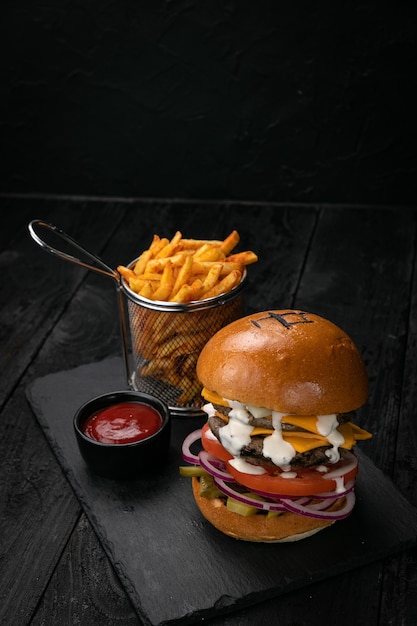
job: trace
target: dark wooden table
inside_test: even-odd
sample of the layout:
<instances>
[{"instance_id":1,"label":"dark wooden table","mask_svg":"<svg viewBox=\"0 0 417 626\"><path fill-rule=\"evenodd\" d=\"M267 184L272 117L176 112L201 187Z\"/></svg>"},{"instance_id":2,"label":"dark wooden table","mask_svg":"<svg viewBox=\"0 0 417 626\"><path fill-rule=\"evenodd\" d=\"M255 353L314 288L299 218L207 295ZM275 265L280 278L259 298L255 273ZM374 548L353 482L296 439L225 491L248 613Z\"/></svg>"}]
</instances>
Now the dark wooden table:
<instances>
[{"instance_id":1,"label":"dark wooden table","mask_svg":"<svg viewBox=\"0 0 417 626\"><path fill-rule=\"evenodd\" d=\"M1 197L2 216L0 229L1 263L0 496L0 623L43 625L69 624L92 625L141 623L29 405L25 389L37 378L121 354L117 301L111 280L45 254L28 235L27 223L36 217L57 225L113 267L130 262L148 245L154 233L170 236L178 229L189 237L222 238L236 227L241 236L241 249L254 249L259 255L259 263L250 268L246 300L246 312L271 308L297 307L324 315L339 325L354 339L366 360L370 381L369 403L357 414L361 425L375 434L372 439L361 444L361 450L385 473L412 505L417 506L417 299L417 210L373 207L270 205L252 203L109 200L75 198ZM412 548L226 616L217 617L205 623L247 626L255 624L315 625L327 623L412 626L417 623L417 548ZM344 546L340 545L340 559L344 559Z\"/></svg>"}]
</instances>

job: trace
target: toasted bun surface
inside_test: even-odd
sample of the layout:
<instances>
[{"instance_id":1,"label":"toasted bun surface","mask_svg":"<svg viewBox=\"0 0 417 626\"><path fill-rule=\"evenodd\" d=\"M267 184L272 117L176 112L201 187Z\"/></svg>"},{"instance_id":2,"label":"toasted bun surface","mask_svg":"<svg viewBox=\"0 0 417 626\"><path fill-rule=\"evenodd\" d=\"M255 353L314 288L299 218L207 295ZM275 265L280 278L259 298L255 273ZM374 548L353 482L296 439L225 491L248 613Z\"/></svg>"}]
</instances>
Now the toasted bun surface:
<instances>
[{"instance_id":1,"label":"toasted bun surface","mask_svg":"<svg viewBox=\"0 0 417 626\"><path fill-rule=\"evenodd\" d=\"M216 528L223 533L236 539L254 542L267 542L271 543L282 542L291 542L303 539L331 525L333 521L322 520L286 512L279 516L268 519L266 515L258 514L246 517L227 509L226 505L219 499L211 500L200 496L199 480L193 476L192 483L193 494L201 514ZM336 510L342 506L343 497L332 506L330 510Z\"/></svg>"},{"instance_id":2,"label":"toasted bun surface","mask_svg":"<svg viewBox=\"0 0 417 626\"><path fill-rule=\"evenodd\" d=\"M229 400L237 400L245 404L263 407L281 412L302 415L324 415L353 411L364 404L368 394L368 379L364 363L358 349L345 332L331 322L315 314L287 309L261 312L239 319L218 331L203 348L197 363L197 374L204 387Z\"/></svg>"}]
</instances>

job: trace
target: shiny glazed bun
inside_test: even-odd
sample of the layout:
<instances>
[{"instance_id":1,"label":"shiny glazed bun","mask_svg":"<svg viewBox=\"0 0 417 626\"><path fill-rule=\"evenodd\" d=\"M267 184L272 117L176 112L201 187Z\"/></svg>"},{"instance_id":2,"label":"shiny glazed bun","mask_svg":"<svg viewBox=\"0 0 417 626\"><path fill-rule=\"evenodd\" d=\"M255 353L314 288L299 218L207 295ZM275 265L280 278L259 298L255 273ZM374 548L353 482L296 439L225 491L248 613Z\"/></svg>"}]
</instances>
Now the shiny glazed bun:
<instances>
[{"instance_id":1,"label":"shiny glazed bun","mask_svg":"<svg viewBox=\"0 0 417 626\"><path fill-rule=\"evenodd\" d=\"M218 331L203 348L197 363L197 375L203 386L228 400L237 400L247 405L263 407L283 413L302 415L326 415L353 411L364 404L368 395L368 380L364 363L356 346L343 330L331 322L317 315L297 310L284 309L261 312L241 318Z\"/></svg>"},{"instance_id":2,"label":"shiny glazed bun","mask_svg":"<svg viewBox=\"0 0 417 626\"><path fill-rule=\"evenodd\" d=\"M307 538L335 522L295 514L290 512L285 512L278 516L269 518L265 515L244 516L228 510L224 502L220 499L208 499L200 495L200 487L198 479L194 477L192 481L193 496L202 515L216 528L224 534L239 540L269 543L292 542ZM329 510L338 510L342 504L344 498L340 498Z\"/></svg>"}]
</instances>

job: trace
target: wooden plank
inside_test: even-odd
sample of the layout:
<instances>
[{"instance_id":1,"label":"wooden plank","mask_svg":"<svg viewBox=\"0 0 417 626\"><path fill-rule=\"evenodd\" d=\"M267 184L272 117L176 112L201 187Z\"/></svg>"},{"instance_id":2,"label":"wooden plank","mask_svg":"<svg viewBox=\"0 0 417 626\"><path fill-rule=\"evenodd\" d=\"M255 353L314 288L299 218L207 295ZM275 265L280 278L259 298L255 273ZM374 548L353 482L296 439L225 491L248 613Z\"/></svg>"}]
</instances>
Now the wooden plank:
<instances>
[{"instance_id":1,"label":"wooden plank","mask_svg":"<svg viewBox=\"0 0 417 626\"><path fill-rule=\"evenodd\" d=\"M375 437L361 444L361 448L389 475L393 474L395 442L398 421L409 312L409 300L415 240L416 212L389 210L374 210L367 212L357 209L338 211L323 211L321 216L295 302L296 306L322 314L343 328L357 344L366 362L370 383L369 403L357 415L364 427L375 433Z\"/></svg>"},{"instance_id":2,"label":"wooden plank","mask_svg":"<svg viewBox=\"0 0 417 626\"><path fill-rule=\"evenodd\" d=\"M139 625L140 621L99 542L87 519L83 513L69 541L68 545L49 583L48 588L39 605L34 618L31 622L31 626L42 626L56 624L76 624L92 626L98 624L132 626Z\"/></svg>"},{"instance_id":3,"label":"wooden plank","mask_svg":"<svg viewBox=\"0 0 417 626\"><path fill-rule=\"evenodd\" d=\"M399 416L409 310L409 297L415 246L416 213L382 210L364 211L353 209L340 211L322 211L295 302L296 306L322 314L341 326L353 338L364 355L370 379L370 398L367 406L358 413L358 422L374 433L374 439L359 445L385 472L399 478L397 484L410 485L403 493L412 503L416 502L411 486L415 472L413 465L404 483L404 471L399 475L399 469L404 467L403 454L398 458L406 433L400 435L401 443L396 441ZM409 583L411 589L415 588L416 554L408 552L405 557L389 559L391 574L385 576L383 588L388 590L384 606L386 614L395 621L400 615L411 616L416 609L416 603L404 603L405 579L398 578L394 584L393 570L397 568ZM365 580L377 580L384 575L384 566L382 562L372 577L366 571L358 573L359 581L363 576L363 584L357 584L354 602L343 603L344 623L374 623L378 614L381 585L370 586ZM352 585L348 576L334 578L323 585L315 585L313 591L314 601L309 603L312 614L318 614L329 596L337 596L346 585ZM415 454L415 432L404 449ZM409 414L403 419L408 425L408 436L415 421ZM409 363L415 363L415 353L409 350ZM398 595L394 602L392 585L397 588ZM389 619L381 619L381 623L394 623ZM295 615L291 606L291 618Z\"/></svg>"},{"instance_id":4,"label":"wooden plank","mask_svg":"<svg viewBox=\"0 0 417 626\"><path fill-rule=\"evenodd\" d=\"M20 389L3 410L0 422L0 488L1 498L0 521L1 555L0 624L24 624L28 622L64 548L68 537L80 514L80 507L43 435L34 419L23 393Z\"/></svg>"},{"instance_id":5,"label":"wooden plank","mask_svg":"<svg viewBox=\"0 0 417 626\"><path fill-rule=\"evenodd\" d=\"M1 220L0 237L0 250L2 253L2 266L6 263L10 254L9 250L12 248L14 240L19 239L26 228L27 223L32 219L37 216L37 211L38 203L34 200L19 200L13 197L3 196L0 195Z\"/></svg>"},{"instance_id":6,"label":"wooden plank","mask_svg":"<svg viewBox=\"0 0 417 626\"><path fill-rule=\"evenodd\" d=\"M412 504L417 507L417 421L415 417L417 402L417 260L415 255L413 269L413 277L407 329L407 341L403 374L403 382L401 398L399 404L399 414L397 434L395 449L393 478L399 489ZM384 581L383 585L386 592L382 595L381 618L381 623L413 624L416 619L417 593L417 576L416 557L415 552L405 552L399 559L388 559L384 572ZM414 239L417 240L417 235L414 230ZM408 598L408 602L404 602L402 598ZM413 234L411 227L409 234ZM417 527L415 531L417 537Z\"/></svg>"},{"instance_id":7,"label":"wooden plank","mask_svg":"<svg viewBox=\"0 0 417 626\"><path fill-rule=\"evenodd\" d=\"M406 349L403 370L401 398L399 405L399 414L397 435L394 460L395 462L393 476L401 492L417 507L417 483L416 479L417 473L417 422L416 418L417 396L417 361L416 357L417 351L417 249L414 255L414 261L408 311L408 317L403 330L406 335ZM417 242L417 222L414 231L410 226L410 234ZM406 299L406 292L402 296Z\"/></svg>"},{"instance_id":8,"label":"wooden plank","mask_svg":"<svg viewBox=\"0 0 417 626\"><path fill-rule=\"evenodd\" d=\"M4 226L14 228L6 238L8 247L2 251L0 333L2 378L0 384L0 401L3 407L0 423L0 491L2 495L2 514L0 518L0 535L2 539L2 576L0 614L10 625L16 618L20 624L28 621L52 573L80 512L80 505L74 496L23 395L23 389L30 378L30 374L13 393L14 388L83 279L85 273L47 255L37 247L27 232L26 223L29 213L65 228L72 229L74 235L79 236L87 226L86 240L93 250L99 251L115 224L106 208L97 206L91 212L91 205L69 202L14 201L8 200L8 213L15 217ZM92 228L99 217L103 228ZM6 404L6 398L12 394L11 400ZM53 360L46 367L53 367ZM39 375L35 368L32 375Z\"/></svg>"},{"instance_id":9,"label":"wooden plank","mask_svg":"<svg viewBox=\"0 0 417 626\"><path fill-rule=\"evenodd\" d=\"M2 349L0 356L0 367L3 374L0 381L0 404L2 404L16 382L19 373L23 373L61 314L69 300L74 296L85 275L86 271L55 258L41 250L29 235L26 226L10 240L12 246L2 252L3 262L0 267L0 342ZM118 206L116 216L113 205L81 203L66 201L60 202L44 201L41 207L36 203L37 214L34 207L33 217L50 221L80 240L86 248L100 255L103 246L108 240L124 212L123 207ZM27 217L27 204L19 202L14 210L10 200L9 213L22 211Z\"/></svg>"}]
</instances>

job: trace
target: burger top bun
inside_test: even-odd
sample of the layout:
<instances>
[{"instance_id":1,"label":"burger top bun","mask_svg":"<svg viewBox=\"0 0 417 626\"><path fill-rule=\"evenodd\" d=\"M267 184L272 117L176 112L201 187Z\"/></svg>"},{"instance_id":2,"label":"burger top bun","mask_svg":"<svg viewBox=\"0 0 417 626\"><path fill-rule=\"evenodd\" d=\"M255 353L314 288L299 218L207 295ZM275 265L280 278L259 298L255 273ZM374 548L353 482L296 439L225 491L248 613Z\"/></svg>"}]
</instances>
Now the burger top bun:
<instances>
[{"instance_id":1,"label":"burger top bun","mask_svg":"<svg viewBox=\"0 0 417 626\"><path fill-rule=\"evenodd\" d=\"M299 310L284 309L261 312L239 319L218 331L203 348L197 363L197 375L203 386L228 400L237 400L247 405L263 407L283 413L303 415L323 415L348 412L356 409L366 402L368 394L368 379L364 363L356 346L344 331L329 321L317 315Z\"/></svg>"}]
</instances>

